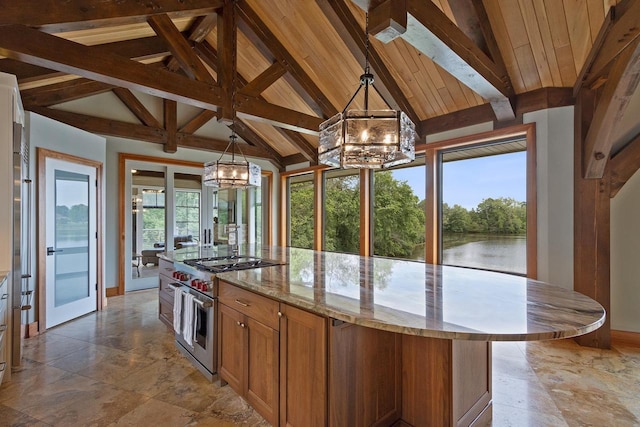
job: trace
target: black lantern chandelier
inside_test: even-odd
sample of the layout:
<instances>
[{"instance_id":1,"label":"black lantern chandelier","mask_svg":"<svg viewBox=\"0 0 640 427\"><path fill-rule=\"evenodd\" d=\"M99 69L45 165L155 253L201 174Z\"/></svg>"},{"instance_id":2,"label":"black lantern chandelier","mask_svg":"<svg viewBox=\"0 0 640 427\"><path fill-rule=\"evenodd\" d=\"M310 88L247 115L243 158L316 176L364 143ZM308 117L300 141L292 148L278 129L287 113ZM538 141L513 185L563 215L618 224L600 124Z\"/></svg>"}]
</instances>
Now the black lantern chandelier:
<instances>
[{"instance_id":1,"label":"black lantern chandelier","mask_svg":"<svg viewBox=\"0 0 640 427\"><path fill-rule=\"evenodd\" d=\"M404 112L397 110L369 110L368 106L369 98L369 86L373 87L390 109L389 104L375 87L373 75L370 71L369 62L369 47L368 14L366 14L366 25L365 63L364 72L360 77L360 85L343 110L320 125L318 156L319 163L335 167L348 168L366 168L375 169L386 168L412 161L415 157L415 140L417 136L414 123ZM348 110L350 105L364 86L364 110Z\"/></svg>"},{"instance_id":2,"label":"black lantern chandelier","mask_svg":"<svg viewBox=\"0 0 640 427\"><path fill-rule=\"evenodd\" d=\"M236 144L237 136L234 129L236 125L232 125L232 132L229 143L220 157L218 161L205 163L203 181L205 185L221 189L230 188L236 188L259 187L261 184L261 168L257 164L247 161L240 148L240 144ZM221 160L228 151L231 147L231 161L226 161ZM236 160L235 155L235 151L236 145L244 160Z\"/></svg>"}]
</instances>

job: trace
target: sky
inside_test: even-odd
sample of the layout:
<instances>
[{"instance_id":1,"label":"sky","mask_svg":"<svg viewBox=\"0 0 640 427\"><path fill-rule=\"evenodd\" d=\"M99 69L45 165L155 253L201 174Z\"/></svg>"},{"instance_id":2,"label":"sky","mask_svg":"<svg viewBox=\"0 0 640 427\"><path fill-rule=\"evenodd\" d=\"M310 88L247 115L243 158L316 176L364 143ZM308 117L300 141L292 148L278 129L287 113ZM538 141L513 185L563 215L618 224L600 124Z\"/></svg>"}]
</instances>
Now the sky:
<instances>
[{"instance_id":1,"label":"sky","mask_svg":"<svg viewBox=\"0 0 640 427\"><path fill-rule=\"evenodd\" d=\"M488 198L510 197L520 201L526 201L526 152L521 152L488 157L448 162L443 165L443 201L451 206L458 204L469 210L476 207L483 199ZM413 188L415 193L421 200L425 198L426 191L425 184L425 170L422 166L418 167L400 169L392 171L394 178L405 181Z\"/></svg>"}]
</instances>

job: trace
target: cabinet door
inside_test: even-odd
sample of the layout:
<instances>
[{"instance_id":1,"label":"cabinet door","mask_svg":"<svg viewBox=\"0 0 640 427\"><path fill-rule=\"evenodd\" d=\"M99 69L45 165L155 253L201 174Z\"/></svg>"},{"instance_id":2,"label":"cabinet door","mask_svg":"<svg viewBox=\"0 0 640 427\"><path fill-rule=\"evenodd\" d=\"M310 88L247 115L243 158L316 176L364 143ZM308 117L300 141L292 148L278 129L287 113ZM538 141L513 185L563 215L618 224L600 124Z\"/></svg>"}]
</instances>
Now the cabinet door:
<instances>
[{"instance_id":1,"label":"cabinet door","mask_svg":"<svg viewBox=\"0 0 640 427\"><path fill-rule=\"evenodd\" d=\"M218 371L220 379L227 382L237 393L243 395L246 375L245 367L247 366L246 359L247 355L246 334L246 326L243 315L237 311L223 304L219 304L218 315L219 350L218 365Z\"/></svg>"},{"instance_id":2,"label":"cabinet door","mask_svg":"<svg viewBox=\"0 0 640 427\"><path fill-rule=\"evenodd\" d=\"M280 391L280 425L302 427L325 426L327 418L327 374L326 319L299 309L281 303L282 318L280 328L281 340Z\"/></svg>"},{"instance_id":3,"label":"cabinet door","mask_svg":"<svg viewBox=\"0 0 640 427\"><path fill-rule=\"evenodd\" d=\"M245 395L248 402L272 425L277 425L278 420L279 360L279 335L277 331L251 318L247 318L248 346L248 365L246 389Z\"/></svg>"}]
</instances>

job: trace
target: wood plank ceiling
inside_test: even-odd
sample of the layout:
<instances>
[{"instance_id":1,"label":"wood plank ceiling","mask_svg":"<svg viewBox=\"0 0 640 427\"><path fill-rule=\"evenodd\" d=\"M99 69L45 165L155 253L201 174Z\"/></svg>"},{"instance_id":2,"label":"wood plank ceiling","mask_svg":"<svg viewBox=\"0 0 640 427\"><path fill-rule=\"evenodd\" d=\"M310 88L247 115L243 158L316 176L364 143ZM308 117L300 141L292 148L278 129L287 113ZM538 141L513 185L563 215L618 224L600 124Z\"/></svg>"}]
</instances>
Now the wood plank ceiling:
<instances>
[{"instance_id":1,"label":"wood plank ceiling","mask_svg":"<svg viewBox=\"0 0 640 427\"><path fill-rule=\"evenodd\" d=\"M438 0L426 1L334 0L183 0L156 0L153 7L146 4L98 0L29 0L14 2L4 1L0 25L0 71L17 75L26 108L93 132L160 143L170 152L181 146L222 151L227 141L199 132L211 120L229 125L237 113L235 130L247 144L245 154L268 159L279 168L301 161L316 162L317 125L344 107L356 89L363 70L365 11L368 7L372 31L370 59L377 86L383 96L373 95L372 108L385 108L385 102L404 110L417 123L420 136L488 119L511 123L527 111L573 103L573 88L589 77L594 88L599 84L582 70L616 0ZM138 120L127 122L110 120L108 111L97 117L66 111L63 103L112 91ZM157 98L165 113L151 114L155 109L145 106L143 92ZM199 108L188 118L176 119L176 103ZM361 96L353 105L362 105Z\"/></svg>"}]
</instances>

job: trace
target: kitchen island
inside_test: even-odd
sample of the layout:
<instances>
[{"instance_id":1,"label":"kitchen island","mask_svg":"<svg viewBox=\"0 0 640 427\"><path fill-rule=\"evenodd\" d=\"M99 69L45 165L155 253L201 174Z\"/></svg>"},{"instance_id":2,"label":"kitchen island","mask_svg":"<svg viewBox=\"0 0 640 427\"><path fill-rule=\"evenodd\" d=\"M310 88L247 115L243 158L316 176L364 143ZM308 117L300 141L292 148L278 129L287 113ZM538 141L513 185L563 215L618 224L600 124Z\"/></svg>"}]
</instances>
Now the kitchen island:
<instances>
[{"instance_id":1,"label":"kitchen island","mask_svg":"<svg viewBox=\"0 0 640 427\"><path fill-rule=\"evenodd\" d=\"M219 286L218 332L218 370L221 380L230 384L274 425L394 425L434 426L483 425L491 418L491 341L519 341L553 339L576 336L595 330L604 323L605 311L598 303L580 294L551 285L517 276L463 268L436 266L417 262L279 247L241 248L241 253L280 261L284 265L217 274ZM173 261L208 255L201 251L197 253L170 253L165 256Z\"/></svg>"}]
</instances>

